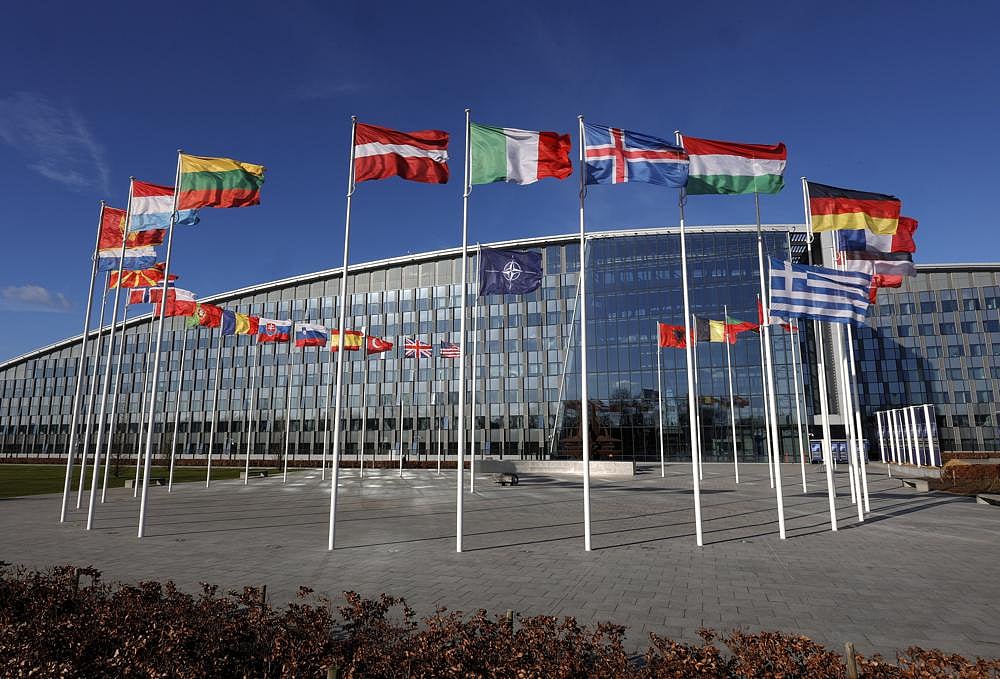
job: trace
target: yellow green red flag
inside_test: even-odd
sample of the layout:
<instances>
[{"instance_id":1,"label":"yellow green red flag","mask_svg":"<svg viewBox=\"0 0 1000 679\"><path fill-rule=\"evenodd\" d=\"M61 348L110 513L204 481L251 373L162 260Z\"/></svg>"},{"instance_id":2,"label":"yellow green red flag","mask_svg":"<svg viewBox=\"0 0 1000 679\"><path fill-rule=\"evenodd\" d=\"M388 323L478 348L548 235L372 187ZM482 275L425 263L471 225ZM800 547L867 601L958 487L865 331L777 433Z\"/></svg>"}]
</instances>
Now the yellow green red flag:
<instances>
[{"instance_id":1,"label":"yellow green red flag","mask_svg":"<svg viewBox=\"0 0 1000 679\"><path fill-rule=\"evenodd\" d=\"M177 210L193 209L204 207L214 207L225 208L250 206L259 204L261 187L264 181L265 166L224 158L202 157L180 154L180 182Z\"/></svg>"}]
</instances>

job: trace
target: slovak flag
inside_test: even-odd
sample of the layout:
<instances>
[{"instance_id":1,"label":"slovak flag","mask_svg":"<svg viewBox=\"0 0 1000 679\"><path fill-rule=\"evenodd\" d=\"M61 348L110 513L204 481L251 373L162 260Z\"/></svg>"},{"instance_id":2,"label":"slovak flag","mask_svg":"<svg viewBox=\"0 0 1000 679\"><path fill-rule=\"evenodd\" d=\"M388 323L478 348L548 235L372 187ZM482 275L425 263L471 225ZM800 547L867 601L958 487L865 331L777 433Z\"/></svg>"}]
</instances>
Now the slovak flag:
<instances>
[{"instance_id":1,"label":"slovak flag","mask_svg":"<svg viewBox=\"0 0 1000 679\"><path fill-rule=\"evenodd\" d=\"M391 350L395 344L382 338L373 336L366 336L366 349L368 354L376 353L380 353Z\"/></svg>"},{"instance_id":2,"label":"slovak flag","mask_svg":"<svg viewBox=\"0 0 1000 679\"><path fill-rule=\"evenodd\" d=\"M279 320L260 318L258 325L258 332L257 339L258 343L275 342L289 342L291 333L291 320Z\"/></svg>"},{"instance_id":3,"label":"slovak flag","mask_svg":"<svg viewBox=\"0 0 1000 679\"><path fill-rule=\"evenodd\" d=\"M622 129L585 123L584 128L585 162L585 184L613 184L633 182L642 182L677 188L686 186L689 168L689 158L684 149L668 141L645 134Z\"/></svg>"},{"instance_id":4,"label":"slovak flag","mask_svg":"<svg viewBox=\"0 0 1000 679\"><path fill-rule=\"evenodd\" d=\"M295 331L295 347L326 346L329 340L329 332L326 327L318 324L306 323L297 323Z\"/></svg>"},{"instance_id":5,"label":"slovak flag","mask_svg":"<svg viewBox=\"0 0 1000 679\"><path fill-rule=\"evenodd\" d=\"M419 340L415 340L408 338L404 338L404 358L430 358L432 355L432 345L424 343Z\"/></svg>"}]
</instances>

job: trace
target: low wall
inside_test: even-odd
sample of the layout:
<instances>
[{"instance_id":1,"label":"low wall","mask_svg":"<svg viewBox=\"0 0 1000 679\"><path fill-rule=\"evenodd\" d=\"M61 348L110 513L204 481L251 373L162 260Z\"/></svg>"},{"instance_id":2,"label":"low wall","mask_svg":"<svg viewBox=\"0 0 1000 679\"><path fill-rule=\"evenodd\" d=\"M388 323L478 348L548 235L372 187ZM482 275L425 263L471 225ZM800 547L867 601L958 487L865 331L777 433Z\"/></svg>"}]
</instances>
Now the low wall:
<instances>
[{"instance_id":1,"label":"low wall","mask_svg":"<svg viewBox=\"0 0 1000 679\"><path fill-rule=\"evenodd\" d=\"M583 475L583 461L569 460L506 460L487 459L476 461L476 473L514 473L528 475ZM626 478L635 476L635 463L630 461L590 461L590 476L609 478Z\"/></svg>"}]
</instances>

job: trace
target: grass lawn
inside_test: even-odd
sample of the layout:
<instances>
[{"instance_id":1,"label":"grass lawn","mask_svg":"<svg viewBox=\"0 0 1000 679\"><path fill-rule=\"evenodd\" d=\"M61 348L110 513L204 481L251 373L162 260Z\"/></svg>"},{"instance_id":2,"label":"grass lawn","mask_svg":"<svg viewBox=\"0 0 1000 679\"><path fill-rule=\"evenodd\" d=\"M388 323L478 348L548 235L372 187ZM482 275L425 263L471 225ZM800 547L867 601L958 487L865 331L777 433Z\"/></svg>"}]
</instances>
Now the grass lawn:
<instances>
[{"instance_id":1,"label":"grass lawn","mask_svg":"<svg viewBox=\"0 0 1000 679\"><path fill-rule=\"evenodd\" d=\"M20 496L62 492L65 476L65 465L0 464L0 499ZM204 482L206 475L206 467L175 466L174 483L198 481ZM123 464L119 469L119 476L115 475L113 466L108 481L109 487L123 487L126 479L135 477L135 466ZM238 479L243 467L218 467L213 465L212 480ZM169 471L167 467L153 467L151 477L167 477ZM79 481L79 465L74 465L72 488L76 492ZM85 482L85 489L89 491L92 469L88 466ZM103 483L103 468L98 482L99 489Z\"/></svg>"}]
</instances>

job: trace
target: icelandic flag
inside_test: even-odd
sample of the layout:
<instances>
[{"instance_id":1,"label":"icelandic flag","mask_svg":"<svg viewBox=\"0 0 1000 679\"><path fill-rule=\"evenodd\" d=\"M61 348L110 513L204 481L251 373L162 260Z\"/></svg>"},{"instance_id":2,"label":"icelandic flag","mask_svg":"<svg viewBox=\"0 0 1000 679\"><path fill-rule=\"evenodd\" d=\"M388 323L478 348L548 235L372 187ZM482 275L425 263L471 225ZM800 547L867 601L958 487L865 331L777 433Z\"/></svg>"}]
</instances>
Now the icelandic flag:
<instances>
[{"instance_id":1,"label":"icelandic flag","mask_svg":"<svg viewBox=\"0 0 1000 679\"><path fill-rule=\"evenodd\" d=\"M770 312L772 316L785 319L802 318L837 323L849 323L858 325L864 322L869 305L869 292L872 276L862 272L840 271L824 267L802 265L770 257Z\"/></svg>"},{"instance_id":2,"label":"icelandic flag","mask_svg":"<svg viewBox=\"0 0 1000 679\"><path fill-rule=\"evenodd\" d=\"M323 325L308 323L296 323L295 347L326 346L329 339L329 334L327 329Z\"/></svg>"},{"instance_id":3,"label":"icelandic flag","mask_svg":"<svg viewBox=\"0 0 1000 679\"><path fill-rule=\"evenodd\" d=\"M480 296L492 294L527 294L540 287L542 280L542 258L540 252L534 251L525 252L513 250L504 250L483 248L481 252L480 275Z\"/></svg>"},{"instance_id":4,"label":"icelandic flag","mask_svg":"<svg viewBox=\"0 0 1000 679\"><path fill-rule=\"evenodd\" d=\"M169 228L174 204L174 188L161 186L133 180L132 187L132 194L130 206L128 232L134 232ZM199 218L196 210L178 210L176 225L193 225L198 223Z\"/></svg>"},{"instance_id":5,"label":"icelandic flag","mask_svg":"<svg viewBox=\"0 0 1000 679\"><path fill-rule=\"evenodd\" d=\"M585 184L614 184L632 182L641 182L677 188L686 186L689 166L688 156L684 149L663 139L623 129L584 123L585 169Z\"/></svg>"},{"instance_id":6,"label":"icelandic flag","mask_svg":"<svg viewBox=\"0 0 1000 679\"><path fill-rule=\"evenodd\" d=\"M258 331L257 339L258 343L273 342L289 342L291 333L291 320L279 320L259 318Z\"/></svg>"},{"instance_id":7,"label":"icelandic flag","mask_svg":"<svg viewBox=\"0 0 1000 679\"><path fill-rule=\"evenodd\" d=\"M156 251L151 245L137 248L126 248L122 257L122 247L98 250L98 271L116 271L120 268L127 270L139 270L148 268L156 264Z\"/></svg>"}]
</instances>

